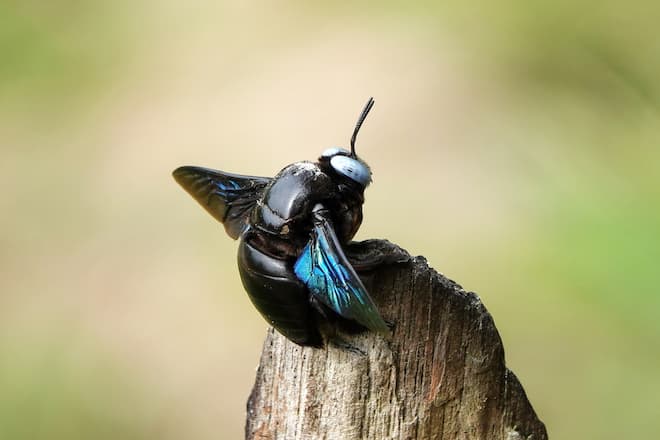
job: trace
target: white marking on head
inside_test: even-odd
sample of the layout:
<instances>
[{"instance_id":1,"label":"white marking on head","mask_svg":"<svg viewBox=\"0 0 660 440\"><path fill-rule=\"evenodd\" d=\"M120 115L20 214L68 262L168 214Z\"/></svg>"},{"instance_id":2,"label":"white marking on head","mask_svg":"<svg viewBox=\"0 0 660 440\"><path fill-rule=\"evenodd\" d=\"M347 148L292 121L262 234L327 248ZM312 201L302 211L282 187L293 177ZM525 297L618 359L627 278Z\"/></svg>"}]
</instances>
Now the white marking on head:
<instances>
[{"instance_id":1,"label":"white marking on head","mask_svg":"<svg viewBox=\"0 0 660 440\"><path fill-rule=\"evenodd\" d=\"M338 173L349 178L364 187L368 186L371 181L371 172L368 166L364 163L358 160L348 156L336 155L330 159L330 163L333 169Z\"/></svg>"}]
</instances>

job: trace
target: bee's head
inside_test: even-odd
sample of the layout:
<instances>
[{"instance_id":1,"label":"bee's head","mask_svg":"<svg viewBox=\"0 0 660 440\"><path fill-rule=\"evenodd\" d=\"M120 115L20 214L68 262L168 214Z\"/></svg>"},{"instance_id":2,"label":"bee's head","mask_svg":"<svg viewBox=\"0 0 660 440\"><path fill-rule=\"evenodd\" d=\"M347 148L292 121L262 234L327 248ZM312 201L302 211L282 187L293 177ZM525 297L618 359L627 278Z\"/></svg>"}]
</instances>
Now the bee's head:
<instances>
[{"instance_id":1,"label":"bee's head","mask_svg":"<svg viewBox=\"0 0 660 440\"><path fill-rule=\"evenodd\" d=\"M371 181L371 171L369 167L366 163L356 156L352 156L350 152L345 149L337 147L326 149L319 158L319 163L323 169L337 175L345 177L358 184L363 188L367 187Z\"/></svg>"},{"instance_id":2,"label":"bee's head","mask_svg":"<svg viewBox=\"0 0 660 440\"><path fill-rule=\"evenodd\" d=\"M367 187L371 181L371 171L368 165L355 154L355 143L357 135L364 120L373 106L374 102L373 98L370 98L363 110L356 124L351 140L351 151L338 147L329 148L322 153L319 159L320 166L325 170L337 175L342 176L357 184L363 189Z\"/></svg>"}]
</instances>

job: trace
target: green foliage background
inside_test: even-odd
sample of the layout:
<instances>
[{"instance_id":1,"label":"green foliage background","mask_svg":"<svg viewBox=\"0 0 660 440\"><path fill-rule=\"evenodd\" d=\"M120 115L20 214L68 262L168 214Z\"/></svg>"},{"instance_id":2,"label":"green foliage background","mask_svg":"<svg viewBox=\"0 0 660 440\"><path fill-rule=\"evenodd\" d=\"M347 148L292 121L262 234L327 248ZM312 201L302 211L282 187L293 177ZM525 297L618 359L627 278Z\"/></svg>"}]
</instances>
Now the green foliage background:
<instances>
[{"instance_id":1,"label":"green foliage background","mask_svg":"<svg viewBox=\"0 0 660 440\"><path fill-rule=\"evenodd\" d=\"M386 237L416 253L426 255L435 268L480 294L502 333L510 367L516 371L552 438L651 438L660 431L660 189L660 39L656 38L660 7L650 2L507 1L494 3L436 2L277 2L111 2L0 2L0 251L0 439L68 438L239 438L265 326L242 291L235 267L235 243L171 181L170 171L185 162L243 173L272 175L288 162L313 158L328 146L346 143L357 113L369 95L378 102L361 135L359 150L375 171L359 238Z\"/></svg>"}]
</instances>

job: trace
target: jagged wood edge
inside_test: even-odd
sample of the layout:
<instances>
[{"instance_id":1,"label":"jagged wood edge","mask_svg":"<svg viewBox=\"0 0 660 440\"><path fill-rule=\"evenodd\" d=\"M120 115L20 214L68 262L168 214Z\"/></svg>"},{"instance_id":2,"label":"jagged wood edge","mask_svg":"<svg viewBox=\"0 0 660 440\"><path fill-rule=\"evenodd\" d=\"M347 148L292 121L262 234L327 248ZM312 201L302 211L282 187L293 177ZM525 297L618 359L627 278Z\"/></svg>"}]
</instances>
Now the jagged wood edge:
<instances>
[{"instance_id":1,"label":"jagged wood edge","mask_svg":"<svg viewBox=\"0 0 660 440\"><path fill-rule=\"evenodd\" d=\"M537 417L518 379L505 365L502 342L491 316L475 293L465 291L461 286L429 267L424 257L410 257L406 251L385 240L370 240L356 244L351 256L357 260L378 252L392 263L375 270L369 290L385 318L395 323L393 338L389 341L371 333L345 337L357 351L331 345L325 350L298 347L271 329L265 341L255 383L247 405L246 439L288 439L303 438L352 439L425 438L444 439L547 439L546 427Z\"/></svg>"}]
</instances>

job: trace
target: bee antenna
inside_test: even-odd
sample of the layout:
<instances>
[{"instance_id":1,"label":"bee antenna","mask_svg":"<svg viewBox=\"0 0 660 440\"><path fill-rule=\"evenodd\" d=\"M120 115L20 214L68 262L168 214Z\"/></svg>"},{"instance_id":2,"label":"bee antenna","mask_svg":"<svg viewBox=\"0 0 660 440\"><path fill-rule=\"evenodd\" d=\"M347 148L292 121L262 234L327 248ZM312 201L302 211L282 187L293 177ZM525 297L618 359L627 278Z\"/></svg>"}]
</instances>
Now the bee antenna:
<instances>
[{"instance_id":1,"label":"bee antenna","mask_svg":"<svg viewBox=\"0 0 660 440\"><path fill-rule=\"evenodd\" d=\"M357 122L350 142L351 148L351 157L356 157L355 150L355 143L357 135L366 117L370 111L374 104L374 98L370 97L361 113L359 118Z\"/></svg>"}]
</instances>

